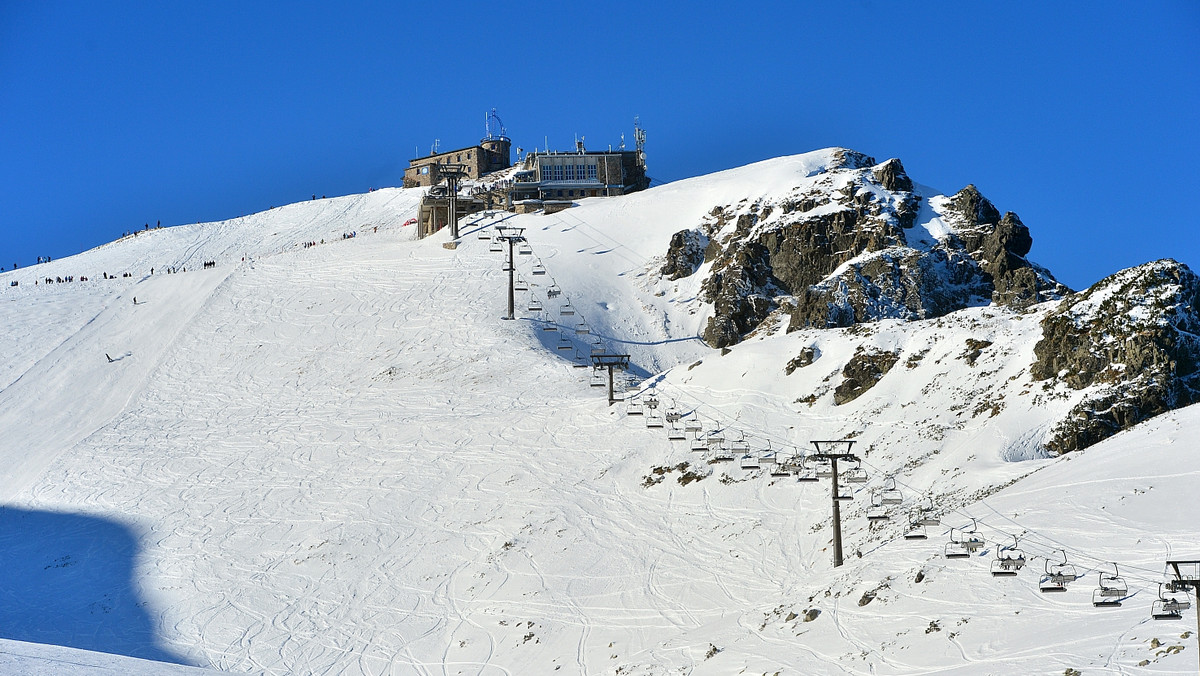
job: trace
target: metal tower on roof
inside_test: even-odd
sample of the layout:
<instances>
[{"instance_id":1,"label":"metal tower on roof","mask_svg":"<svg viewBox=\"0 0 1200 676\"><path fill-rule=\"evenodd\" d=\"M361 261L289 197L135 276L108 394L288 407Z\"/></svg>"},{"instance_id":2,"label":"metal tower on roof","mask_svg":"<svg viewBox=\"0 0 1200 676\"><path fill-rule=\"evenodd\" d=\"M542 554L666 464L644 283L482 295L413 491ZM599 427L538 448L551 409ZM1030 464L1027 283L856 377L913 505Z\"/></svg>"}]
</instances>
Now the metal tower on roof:
<instances>
[{"instance_id":1,"label":"metal tower on roof","mask_svg":"<svg viewBox=\"0 0 1200 676\"><path fill-rule=\"evenodd\" d=\"M494 107L490 112L485 114L485 140L498 139L508 140L505 128Z\"/></svg>"}]
</instances>

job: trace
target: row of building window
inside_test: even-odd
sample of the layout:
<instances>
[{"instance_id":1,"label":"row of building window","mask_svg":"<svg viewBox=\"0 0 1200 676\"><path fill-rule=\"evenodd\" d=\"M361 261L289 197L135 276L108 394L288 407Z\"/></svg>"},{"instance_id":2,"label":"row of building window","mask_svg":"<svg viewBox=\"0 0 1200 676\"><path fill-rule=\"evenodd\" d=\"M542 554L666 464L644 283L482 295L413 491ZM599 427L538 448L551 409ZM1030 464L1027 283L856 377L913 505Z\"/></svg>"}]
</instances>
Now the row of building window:
<instances>
[{"instance_id":1,"label":"row of building window","mask_svg":"<svg viewBox=\"0 0 1200 676\"><path fill-rule=\"evenodd\" d=\"M541 165L541 181L597 181L597 164L585 164L579 165L567 164L565 165Z\"/></svg>"}]
</instances>

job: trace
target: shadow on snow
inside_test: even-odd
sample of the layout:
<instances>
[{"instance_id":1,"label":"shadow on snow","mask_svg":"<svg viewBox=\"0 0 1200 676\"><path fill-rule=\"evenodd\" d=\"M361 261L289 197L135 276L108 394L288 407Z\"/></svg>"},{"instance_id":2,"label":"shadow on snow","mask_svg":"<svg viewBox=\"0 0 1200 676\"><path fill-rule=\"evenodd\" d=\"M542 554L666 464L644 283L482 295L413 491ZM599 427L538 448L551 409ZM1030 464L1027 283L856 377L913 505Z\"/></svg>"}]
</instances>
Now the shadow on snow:
<instances>
[{"instance_id":1,"label":"shadow on snow","mask_svg":"<svg viewBox=\"0 0 1200 676\"><path fill-rule=\"evenodd\" d=\"M95 516L0 506L0 637L29 642L56 645L186 665L187 661L163 647L158 640L149 614L133 583L133 569L139 550L136 534L127 525Z\"/></svg>"}]
</instances>

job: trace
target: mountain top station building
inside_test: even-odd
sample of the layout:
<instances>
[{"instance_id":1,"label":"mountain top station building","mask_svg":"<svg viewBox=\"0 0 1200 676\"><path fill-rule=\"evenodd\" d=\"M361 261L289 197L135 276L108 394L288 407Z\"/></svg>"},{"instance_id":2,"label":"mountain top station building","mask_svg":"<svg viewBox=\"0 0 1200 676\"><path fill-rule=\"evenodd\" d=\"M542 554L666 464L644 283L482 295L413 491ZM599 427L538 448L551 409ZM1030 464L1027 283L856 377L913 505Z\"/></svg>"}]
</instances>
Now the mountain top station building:
<instances>
[{"instance_id":1,"label":"mountain top station building","mask_svg":"<svg viewBox=\"0 0 1200 676\"><path fill-rule=\"evenodd\" d=\"M410 165L405 171L402 187L434 186L442 180L440 168L444 165L460 165L465 171L465 179L477 179L486 174L508 168L511 164L510 156L511 140L502 134L483 139L478 145L435 154L410 160Z\"/></svg>"}]
</instances>

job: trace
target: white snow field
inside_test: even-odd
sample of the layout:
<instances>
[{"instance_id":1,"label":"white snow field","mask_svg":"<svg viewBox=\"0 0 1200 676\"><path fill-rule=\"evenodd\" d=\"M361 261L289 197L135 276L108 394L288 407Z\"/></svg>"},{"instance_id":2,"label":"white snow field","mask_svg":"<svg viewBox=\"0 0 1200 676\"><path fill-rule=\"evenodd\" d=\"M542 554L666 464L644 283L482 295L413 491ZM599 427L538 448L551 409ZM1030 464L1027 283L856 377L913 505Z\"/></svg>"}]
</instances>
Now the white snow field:
<instances>
[{"instance_id":1,"label":"white snow field","mask_svg":"<svg viewBox=\"0 0 1200 676\"><path fill-rule=\"evenodd\" d=\"M699 274L673 283L656 275L672 232L694 226L713 206L785 193L819 176L831 151L819 151L683 181L622 198L591 198L559 214L470 217L455 250L444 232L419 242L402 223L415 214L421 191L396 189L296 204L235 220L150 231L65 259L0 276L0 613L0 672L109 674L118 655L160 661L164 673L188 673L187 667L269 674L933 674L1194 674L1197 662L1194 609L1169 622L1150 619L1167 557L1200 558L1195 501L1200 408L1164 415L1078 454L1048 460L1038 449L1044 435L1085 393L1044 387L1027 376L1041 316L979 307L934 320L829 331L764 332L722 354L695 339L707 315L697 298ZM842 507L846 563L832 568L829 482L807 483L712 458L626 411L652 395L704 429L788 456L814 439L854 438L869 478ZM898 348L901 362L867 394L839 407L831 399L843 365L860 344ZM517 270L532 292L517 294L517 321L504 321L507 274L479 231L501 224L524 228L534 254L517 256ZM631 354L642 388L611 407L578 362L594 349ZM1093 608L1092 592L1113 561L1129 587L1120 607ZM989 564L1015 535L1029 562L1015 577L992 577ZM1041 572L1065 556L1080 576L1063 593L1039 593ZM986 545L965 560L943 558L951 530L974 530ZM905 540L907 513L927 503L940 515L924 540ZM900 494L889 521L866 521L873 490ZM808 346L817 360L787 375L783 367ZM963 358L967 338L993 342L976 358ZM68 275L76 282L34 285L34 279Z\"/></svg>"}]
</instances>

